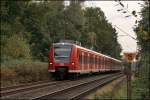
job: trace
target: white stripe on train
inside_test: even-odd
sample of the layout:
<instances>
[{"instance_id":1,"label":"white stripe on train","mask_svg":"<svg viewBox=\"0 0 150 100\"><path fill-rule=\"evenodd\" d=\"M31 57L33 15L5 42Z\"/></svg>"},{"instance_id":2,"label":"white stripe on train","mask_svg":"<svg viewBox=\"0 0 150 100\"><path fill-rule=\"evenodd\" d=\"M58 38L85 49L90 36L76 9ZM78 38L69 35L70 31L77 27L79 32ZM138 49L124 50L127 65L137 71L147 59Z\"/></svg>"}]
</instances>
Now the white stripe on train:
<instances>
[{"instance_id":1,"label":"white stripe on train","mask_svg":"<svg viewBox=\"0 0 150 100\"><path fill-rule=\"evenodd\" d=\"M112 70L108 69L104 69L96 70L92 69L94 70L69 70L69 73L86 73L95 72L99 72L110 71L108 70L112 71L118 70L120 69L110 69ZM55 70L47 70L50 72L55 72Z\"/></svg>"}]
</instances>

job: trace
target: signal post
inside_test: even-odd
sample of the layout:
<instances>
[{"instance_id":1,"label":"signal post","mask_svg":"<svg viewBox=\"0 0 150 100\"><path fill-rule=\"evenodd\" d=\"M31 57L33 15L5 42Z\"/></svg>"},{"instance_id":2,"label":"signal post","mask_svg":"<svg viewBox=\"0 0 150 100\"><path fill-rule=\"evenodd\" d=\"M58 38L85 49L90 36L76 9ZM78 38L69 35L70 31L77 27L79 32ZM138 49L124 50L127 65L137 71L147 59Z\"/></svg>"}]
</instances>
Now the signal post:
<instances>
[{"instance_id":1,"label":"signal post","mask_svg":"<svg viewBox=\"0 0 150 100\"><path fill-rule=\"evenodd\" d=\"M131 84L131 79L132 73L131 68L131 64L136 55L136 53L131 53L128 52L124 53L124 56L127 61L128 61L129 65L127 68L127 73L126 71L127 79L127 99L129 100L133 99L131 97L131 89L132 91L131 87L132 89Z\"/></svg>"}]
</instances>

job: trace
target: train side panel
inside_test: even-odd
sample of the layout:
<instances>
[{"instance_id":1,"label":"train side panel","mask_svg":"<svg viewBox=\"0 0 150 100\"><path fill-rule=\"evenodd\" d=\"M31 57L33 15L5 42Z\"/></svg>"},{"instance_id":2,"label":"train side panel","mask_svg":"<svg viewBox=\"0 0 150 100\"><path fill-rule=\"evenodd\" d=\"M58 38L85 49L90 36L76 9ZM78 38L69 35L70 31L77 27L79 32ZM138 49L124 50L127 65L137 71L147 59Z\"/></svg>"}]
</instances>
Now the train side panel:
<instances>
[{"instance_id":1,"label":"train side panel","mask_svg":"<svg viewBox=\"0 0 150 100\"><path fill-rule=\"evenodd\" d=\"M54 61L54 57L56 60L56 53L54 56L54 46L52 46L51 45L50 50L48 54L49 60L48 68L49 72L54 73L56 72L56 69L61 68L59 69L63 68L67 69L67 74L76 73L82 73L80 74L84 73L99 72L114 71L123 69L121 68L121 63L120 61L110 57L104 55L93 51L76 45L72 45L69 61L70 62L63 62L63 60L59 60L55 61L57 60ZM60 72L59 74L63 75L61 70L59 70Z\"/></svg>"}]
</instances>

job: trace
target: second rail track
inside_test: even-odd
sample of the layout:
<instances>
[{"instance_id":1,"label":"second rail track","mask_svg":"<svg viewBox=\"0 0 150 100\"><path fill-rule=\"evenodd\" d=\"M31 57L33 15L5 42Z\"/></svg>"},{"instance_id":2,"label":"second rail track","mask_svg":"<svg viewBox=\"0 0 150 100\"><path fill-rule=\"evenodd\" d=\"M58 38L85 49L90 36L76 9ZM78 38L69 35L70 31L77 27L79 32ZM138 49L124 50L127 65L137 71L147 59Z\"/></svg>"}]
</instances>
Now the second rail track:
<instances>
[{"instance_id":1,"label":"second rail track","mask_svg":"<svg viewBox=\"0 0 150 100\"><path fill-rule=\"evenodd\" d=\"M54 82L46 83L42 85L37 85L40 87L32 86L24 89L17 92L13 91L15 92L8 94L10 93L3 93L1 99L29 99L33 100L38 99L75 99L79 98L88 92L100 86L102 86L113 80L114 80L124 75L121 73L112 73L110 74L106 74L94 76L87 78L83 78L76 80L70 80Z\"/></svg>"}]
</instances>

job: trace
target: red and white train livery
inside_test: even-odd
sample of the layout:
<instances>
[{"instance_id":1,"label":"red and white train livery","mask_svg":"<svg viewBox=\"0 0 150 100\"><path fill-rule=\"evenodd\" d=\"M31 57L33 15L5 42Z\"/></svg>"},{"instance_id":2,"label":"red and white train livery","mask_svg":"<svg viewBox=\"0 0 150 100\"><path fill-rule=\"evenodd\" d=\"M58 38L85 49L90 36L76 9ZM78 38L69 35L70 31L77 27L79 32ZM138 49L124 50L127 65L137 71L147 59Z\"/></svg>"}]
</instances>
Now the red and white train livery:
<instances>
[{"instance_id":1,"label":"red and white train livery","mask_svg":"<svg viewBox=\"0 0 150 100\"><path fill-rule=\"evenodd\" d=\"M122 65L121 61L105 55L94 51L80 46L72 43L54 43L50 48L50 50L48 55L49 59L48 70L54 77L65 77L69 75L70 74L75 74L73 75L85 73L98 72L116 71L118 71L122 70Z\"/></svg>"}]
</instances>

